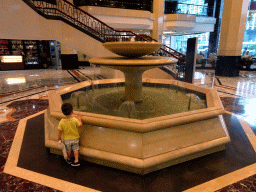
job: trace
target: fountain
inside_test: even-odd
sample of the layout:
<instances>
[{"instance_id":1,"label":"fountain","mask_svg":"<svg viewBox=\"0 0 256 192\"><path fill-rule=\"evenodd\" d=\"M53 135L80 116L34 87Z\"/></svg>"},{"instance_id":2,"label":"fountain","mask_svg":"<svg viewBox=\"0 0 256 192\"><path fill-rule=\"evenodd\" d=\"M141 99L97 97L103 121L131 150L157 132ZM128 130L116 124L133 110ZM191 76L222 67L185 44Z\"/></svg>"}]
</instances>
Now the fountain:
<instances>
[{"instance_id":1,"label":"fountain","mask_svg":"<svg viewBox=\"0 0 256 192\"><path fill-rule=\"evenodd\" d=\"M120 70L124 73L125 79L112 79L96 80L92 82L87 81L49 92L49 107L45 113L45 144L53 154L61 154L57 139L58 124L63 115L61 111L62 102L71 102L74 106L74 114L81 114L86 124L79 129L80 136L80 152L83 158L88 161L136 173L144 174L221 150L225 150L225 146L230 140L222 115L224 111L216 90L211 88L205 88L174 80L158 79L143 80L142 76L143 72L149 69L163 65L175 64L177 60L172 58L144 56L160 48L161 44L153 42L112 42L103 44L108 49L122 56L101 58L93 58L89 61L94 64Z\"/></svg>"}]
</instances>

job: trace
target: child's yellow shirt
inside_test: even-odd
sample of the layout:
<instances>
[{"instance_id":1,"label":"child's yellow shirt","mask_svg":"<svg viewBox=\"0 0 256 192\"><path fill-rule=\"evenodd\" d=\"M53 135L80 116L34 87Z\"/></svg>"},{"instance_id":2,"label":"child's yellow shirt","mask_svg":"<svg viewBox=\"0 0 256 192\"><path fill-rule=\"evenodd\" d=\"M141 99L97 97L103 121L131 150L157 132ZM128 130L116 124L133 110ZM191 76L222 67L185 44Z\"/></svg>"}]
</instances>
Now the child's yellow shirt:
<instances>
[{"instance_id":1,"label":"child's yellow shirt","mask_svg":"<svg viewBox=\"0 0 256 192\"><path fill-rule=\"evenodd\" d=\"M81 123L77 118L73 117L69 119L67 119L63 118L59 123L58 128L59 130L63 131L62 136L63 139L65 140L69 140L76 139L80 137L79 135L78 128L81 124Z\"/></svg>"}]
</instances>

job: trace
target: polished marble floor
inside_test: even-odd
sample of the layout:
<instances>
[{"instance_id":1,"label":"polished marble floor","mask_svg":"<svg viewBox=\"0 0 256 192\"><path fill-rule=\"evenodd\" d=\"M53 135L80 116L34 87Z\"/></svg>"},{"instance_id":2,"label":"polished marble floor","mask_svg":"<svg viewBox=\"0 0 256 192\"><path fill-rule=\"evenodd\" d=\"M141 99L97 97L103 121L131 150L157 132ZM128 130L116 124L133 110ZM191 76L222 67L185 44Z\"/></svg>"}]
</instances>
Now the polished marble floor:
<instances>
[{"instance_id":1,"label":"polished marble floor","mask_svg":"<svg viewBox=\"0 0 256 192\"><path fill-rule=\"evenodd\" d=\"M0 138L1 142L0 147L0 191L56 191L58 190L41 185L7 174L3 172L8 155L19 121L43 110L48 106L47 96L48 90L57 89L66 85L76 83L80 81L105 78L101 74L99 68L94 68L88 67L77 70L57 70L53 69L39 70L5 71L0 71L0 80L1 84L0 93ZM240 71L239 77L223 77L215 76L214 70L207 69L196 70L194 83L200 86L216 88L225 109L229 115L234 115L242 121L239 121L244 128L254 150L256 150L256 118L254 110L256 107L256 72L252 71ZM256 170L254 166L252 172L248 177L247 173L239 179L224 183L219 187L219 191L256 191ZM256 163L256 158L250 161ZM239 175L243 175L243 172L248 172L246 169ZM201 191L216 191L216 190L203 190Z\"/></svg>"}]
</instances>

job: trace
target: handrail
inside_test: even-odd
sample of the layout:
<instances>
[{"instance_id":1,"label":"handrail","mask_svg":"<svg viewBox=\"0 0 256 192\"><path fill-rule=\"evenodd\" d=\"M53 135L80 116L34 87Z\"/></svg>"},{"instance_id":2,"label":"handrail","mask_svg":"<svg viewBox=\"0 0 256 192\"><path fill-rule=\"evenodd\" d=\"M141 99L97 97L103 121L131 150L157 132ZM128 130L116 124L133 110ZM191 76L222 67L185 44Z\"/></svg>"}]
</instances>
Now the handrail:
<instances>
[{"instance_id":1,"label":"handrail","mask_svg":"<svg viewBox=\"0 0 256 192\"><path fill-rule=\"evenodd\" d=\"M177 51L172 48L165 45L162 45L161 49L160 47L160 50L165 52L165 54L168 54L177 59L181 62L184 63L185 61L185 55ZM147 35L139 35L146 38L144 39L150 38L151 41L153 41L157 42L157 40Z\"/></svg>"},{"instance_id":2,"label":"handrail","mask_svg":"<svg viewBox=\"0 0 256 192\"><path fill-rule=\"evenodd\" d=\"M90 35L103 42L116 41L153 41L157 42L158 41L147 35L140 35L128 30L117 30L109 26L100 20L73 4L66 0L57 0L57 3L55 4L37 0L22 0L42 15L49 17L57 19L61 19L79 29ZM159 51L166 53L164 54L174 57L180 61L181 63L185 62L184 58L185 56L177 51L165 45L163 45Z\"/></svg>"}]
</instances>

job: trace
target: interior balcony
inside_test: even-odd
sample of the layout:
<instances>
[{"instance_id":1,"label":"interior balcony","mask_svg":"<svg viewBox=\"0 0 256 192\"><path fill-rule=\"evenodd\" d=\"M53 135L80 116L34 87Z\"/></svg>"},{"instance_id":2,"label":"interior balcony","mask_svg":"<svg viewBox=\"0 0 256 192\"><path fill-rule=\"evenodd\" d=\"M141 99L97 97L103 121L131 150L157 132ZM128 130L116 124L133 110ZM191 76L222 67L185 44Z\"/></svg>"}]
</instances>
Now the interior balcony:
<instances>
[{"instance_id":1,"label":"interior balcony","mask_svg":"<svg viewBox=\"0 0 256 192\"><path fill-rule=\"evenodd\" d=\"M216 22L216 18L211 17L199 16L188 14L165 14L164 21L164 31L170 31L173 33L188 33L186 34L196 33L213 32L214 30L214 26Z\"/></svg>"},{"instance_id":2,"label":"interior balcony","mask_svg":"<svg viewBox=\"0 0 256 192\"><path fill-rule=\"evenodd\" d=\"M93 6L81 6L80 8L102 21L108 25L116 29L123 30L130 30L139 33L150 33L151 30L153 30L153 23L156 18L155 14L149 11L145 10L138 10L118 8L105 7ZM175 34L185 33L190 34L195 33L214 32L214 26L216 22L216 18L208 16L203 16L191 14L172 13L170 14L164 14L164 31L171 32Z\"/></svg>"}]
</instances>

